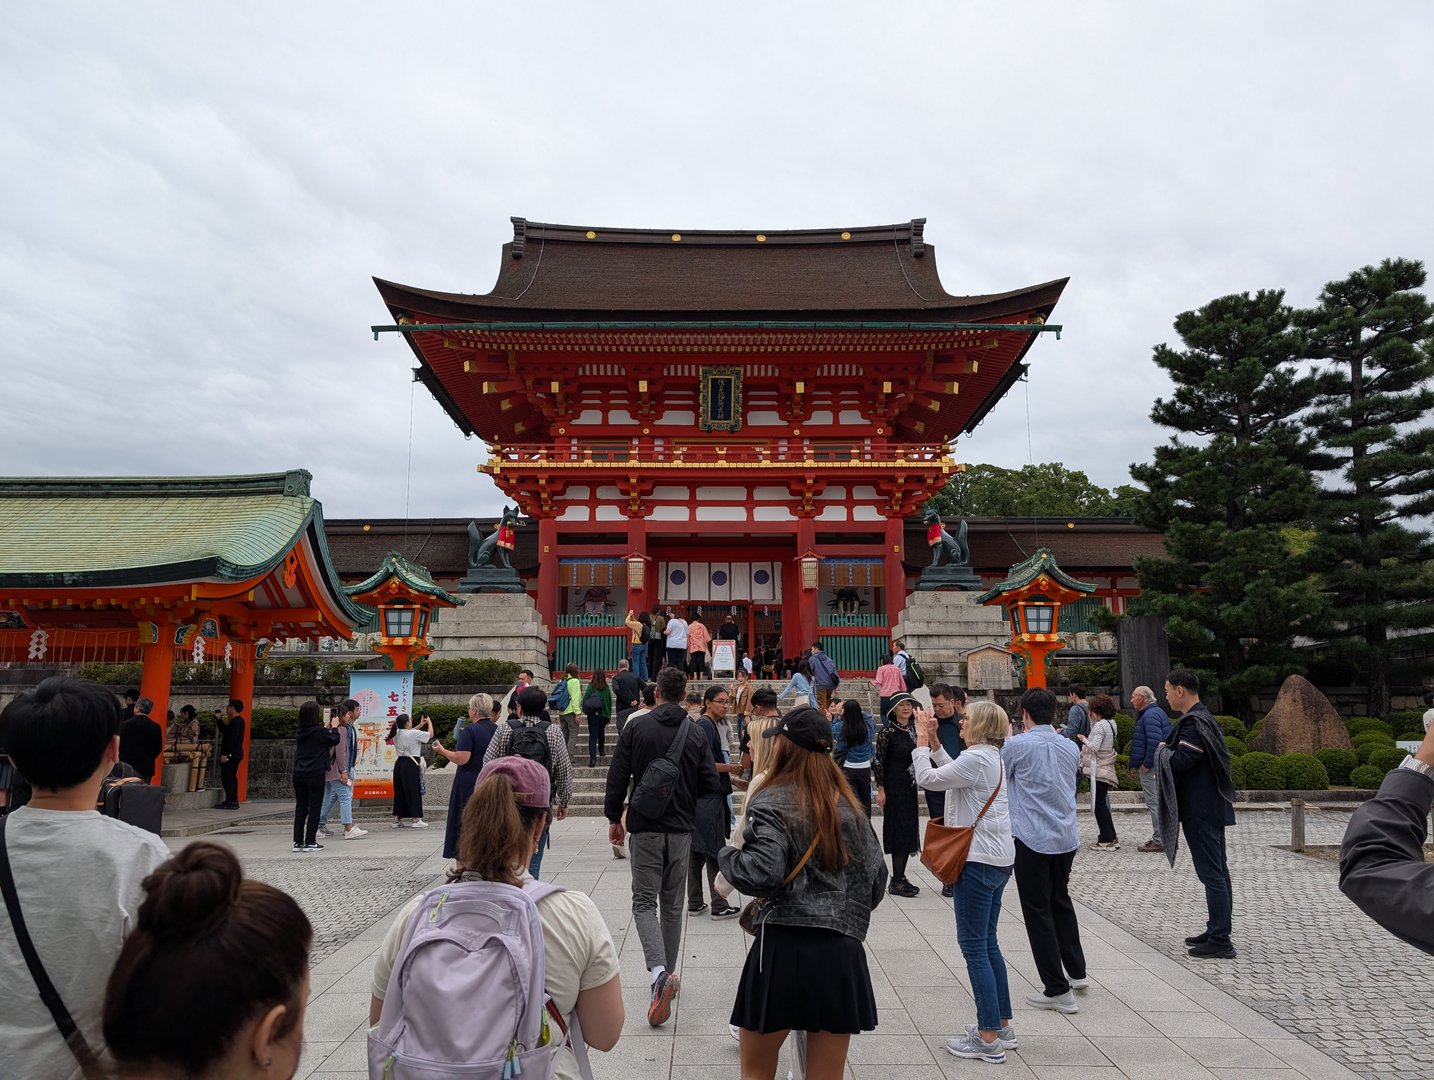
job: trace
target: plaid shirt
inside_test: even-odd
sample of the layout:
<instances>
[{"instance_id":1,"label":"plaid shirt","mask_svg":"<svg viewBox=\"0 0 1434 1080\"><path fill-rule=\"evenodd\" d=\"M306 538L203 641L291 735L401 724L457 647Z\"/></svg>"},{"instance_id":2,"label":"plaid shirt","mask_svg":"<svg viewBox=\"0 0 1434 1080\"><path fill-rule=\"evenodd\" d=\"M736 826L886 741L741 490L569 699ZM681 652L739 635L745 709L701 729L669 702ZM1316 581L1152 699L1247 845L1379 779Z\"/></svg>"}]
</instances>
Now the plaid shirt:
<instances>
[{"instance_id":1,"label":"plaid shirt","mask_svg":"<svg viewBox=\"0 0 1434 1080\"><path fill-rule=\"evenodd\" d=\"M557 808L566 808L571 798L573 787L573 775L571 758L559 725L550 722L547 732L553 780L552 801ZM493 759L508 755L513 730L510 721L499 726L482 759L485 764ZM518 718L526 727L545 721L546 717L525 717Z\"/></svg>"}]
</instances>

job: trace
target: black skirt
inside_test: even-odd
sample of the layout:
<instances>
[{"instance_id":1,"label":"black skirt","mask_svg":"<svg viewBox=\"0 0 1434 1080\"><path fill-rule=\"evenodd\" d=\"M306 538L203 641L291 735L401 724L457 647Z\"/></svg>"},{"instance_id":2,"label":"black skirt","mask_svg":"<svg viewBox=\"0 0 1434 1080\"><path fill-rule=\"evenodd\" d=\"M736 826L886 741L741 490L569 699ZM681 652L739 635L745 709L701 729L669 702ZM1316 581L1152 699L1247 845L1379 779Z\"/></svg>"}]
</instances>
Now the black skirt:
<instances>
[{"instance_id":1,"label":"black skirt","mask_svg":"<svg viewBox=\"0 0 1434 1080\"><path fill-rule=\"evenodd\" d=\"M420 767L416 761L406 756L400 756L395 763L393 770L393 781L394 797L392 814L397 818L422 818L423 814Z\"/></svg>"},{"instance_id":2,"label":"black skirt","mask_svg":"<svg viewBox=\"0 0 1434 1080\"><path fill-rule=\"evenodd\" d=\"M789 1030L851 1034L874 1030L877 1025L877 1010L863 943L833 929L764 924L749 948L729 1023L744 1029L765 1034Z\"/></svg>"}]
</instances>

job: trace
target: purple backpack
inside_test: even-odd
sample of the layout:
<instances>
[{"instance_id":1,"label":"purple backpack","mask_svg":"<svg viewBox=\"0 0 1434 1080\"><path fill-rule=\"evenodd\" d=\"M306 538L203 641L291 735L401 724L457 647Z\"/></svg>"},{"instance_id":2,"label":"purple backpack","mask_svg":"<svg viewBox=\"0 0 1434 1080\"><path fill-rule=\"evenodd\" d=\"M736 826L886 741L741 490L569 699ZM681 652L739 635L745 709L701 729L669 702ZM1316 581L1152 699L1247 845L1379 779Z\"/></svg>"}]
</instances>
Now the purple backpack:
<instances>
[{"instance_id":1,"label":"purple backpack","mask_svg":"<svg viewBox=\"0 0 1434 1080\"><path fill-rule=\"evenodd\" d=\"M451 1080L458 1076L480 1080L552 1080L564 1046L571 1046L584 1080L593 1078L576 1014L563 1019L545 992L543 935L536 902L563 887L528 879L523 889L495 882L457 882L427 891L409 921L391 973L378 1024L367 1033L370 1080Z\"/></svg>"}]
</instances>

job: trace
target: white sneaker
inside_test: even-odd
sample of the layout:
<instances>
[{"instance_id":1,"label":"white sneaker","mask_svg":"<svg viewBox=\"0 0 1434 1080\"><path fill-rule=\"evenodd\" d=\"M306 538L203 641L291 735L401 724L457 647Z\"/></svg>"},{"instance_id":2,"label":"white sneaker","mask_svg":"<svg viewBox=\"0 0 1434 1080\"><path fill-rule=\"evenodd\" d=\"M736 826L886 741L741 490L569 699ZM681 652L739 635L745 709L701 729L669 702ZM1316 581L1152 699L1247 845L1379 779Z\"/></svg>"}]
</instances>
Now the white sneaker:
<instances>
[{"instance_id":1,"label":"white sneaker","mask_svg":"<svg viewBox=\"0 0 1434 1080\"><path fill-rule=\"evenodd\" d=\"M395 819L392 824L392 828L397 829L404 827L401 820Z\"/></svg>"},{"instance_id":2,"label":"white sneaker","mask_svg":"<svg viewBox=\"0 0 1434 1080\"><path fill-rule=\"evenodd\" d=\"M425 829L429 827L429 823L421 819L414 822L410 827L416 829Z\"/></svg>"},{"instance_id":3,"label":"white sneaker","mask_svg":"<svg viewBox=\"0 0 1434 1080\"><path fill-rule=\"evenodd\" d=\"M740 1041L740 1028L736 1025L729 1024L729 1033L734 1040Z\"/></svg>"},{"instance_id":4,"label":"white sneaker","mask_svg":"<svg viewBox=\"0 0 1434 1080\"><path fill-rule=\"evenodd\" d=\"M1062 995L1051 997L1038 993L1028 994L1025 998L1027 1004L1037 1008L1053 1010L1063 1014L1073 1014L1078 1012L1079 1008L1072 992L1069 991Z\"/></svg>"},{"instance_id":5,"label":"white sneaker","mask_svg":"<svg viewBox=\"0 0 1434 1080\"><path fill-rule=\"evenodd\" d=\"M1078 979L1068 977L1069 984L1073 990L1084 990L1089 988L1090 983L1088 978L1082 978Z\"/></svg>"},{"instance_id":6,"label":"white sneaker","mask_svg":"<svg viewBox=\"0 0 1434 1080\"><path fill-rule=\"evenodd\" d=\"M354 839L363 837L368 835L368 831L361 828L356 825L342 833L344 839Z\"/></svg>"},{"instance_id":7,"label":"white sneaker","mask_svg":"<svg viewBox=\"0 0 1434 1080\"><path fill-rule=\"evenodd\" d=\"M316 833L316 838L321 839L327 839L329 835L327 830L320 828Z\"/></svg>"}]
</instances>

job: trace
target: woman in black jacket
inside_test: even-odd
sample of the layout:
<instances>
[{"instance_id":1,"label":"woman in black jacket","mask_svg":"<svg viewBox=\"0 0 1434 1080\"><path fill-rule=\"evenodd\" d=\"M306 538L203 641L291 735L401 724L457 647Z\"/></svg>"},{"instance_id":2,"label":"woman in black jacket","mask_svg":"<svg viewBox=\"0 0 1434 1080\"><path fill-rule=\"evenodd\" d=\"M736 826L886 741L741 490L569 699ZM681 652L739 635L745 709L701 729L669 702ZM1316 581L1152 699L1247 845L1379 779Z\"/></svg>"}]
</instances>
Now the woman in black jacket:
<instances>
[{"instance_id":1,"label":"woman in black jacket","mask_svg":"<svg viewBox=\"0 0 1434 1080\"><path fill-rule=\"evenodd\" d=\"M293 851L306 853L321 850L316 837L324 787L324 776L334 749L340 741L337 716L323 722L323 710L317 702L305 702L300 707L293 770L293 781L296 798Z\"/></svg>"}]
</instances>

